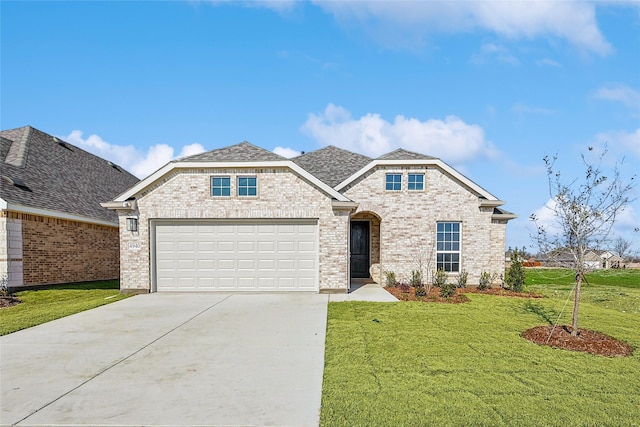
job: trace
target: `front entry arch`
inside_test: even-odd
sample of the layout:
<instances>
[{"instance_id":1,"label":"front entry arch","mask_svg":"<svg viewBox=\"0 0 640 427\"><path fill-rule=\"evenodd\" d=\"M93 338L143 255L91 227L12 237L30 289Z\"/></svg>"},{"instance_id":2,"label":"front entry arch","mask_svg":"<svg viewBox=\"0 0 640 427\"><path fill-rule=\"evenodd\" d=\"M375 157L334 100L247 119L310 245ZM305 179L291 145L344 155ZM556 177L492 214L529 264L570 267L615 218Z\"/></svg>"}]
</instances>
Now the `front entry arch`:
<instances>
[{"instance_id":1,"label":"front entry arch","mask_svg":"<svg viewBox=\"0 0 640 427\"><path fill-rule=\"evenodd\" d=\"M374 213L365 211L357 213L351 217L350 226L350 278L370 278L370 266L380 263L380 218Z\"/></svg>"}]
</instances>

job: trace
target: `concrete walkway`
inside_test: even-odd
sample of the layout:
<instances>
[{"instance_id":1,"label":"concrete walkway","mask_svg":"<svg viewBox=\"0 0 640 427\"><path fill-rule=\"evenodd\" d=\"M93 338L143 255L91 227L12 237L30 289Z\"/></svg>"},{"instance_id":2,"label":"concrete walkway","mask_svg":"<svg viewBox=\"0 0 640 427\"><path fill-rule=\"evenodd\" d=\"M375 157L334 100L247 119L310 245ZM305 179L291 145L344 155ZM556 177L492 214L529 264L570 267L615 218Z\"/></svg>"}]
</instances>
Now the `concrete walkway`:
<instances>
[{"instance_id":1,"label":"concrete walkway","mask_svg":"<svg viewBox=\"0 0 640 427\"><path fill-rule=\"evenodd\" d=\"M319 422L328 295L306 294L152 294L138 296L11 334L0 338L0 423L4 425L218 425L317 426Z\"/></svg>"},{"instance_id":2,"label":"concrete walkway","mask_svg":"<svg viewBox=\"0 0 640 427\"><path fill-rule=\"evenodd\" d=\"M381 286L375 283L368 281L353 281L351 284L351 288L349 294L330 294L330 301L334 302L347 301L359 301L382 302L397 302L398 300Z\"/></svg>"}]
</instances>

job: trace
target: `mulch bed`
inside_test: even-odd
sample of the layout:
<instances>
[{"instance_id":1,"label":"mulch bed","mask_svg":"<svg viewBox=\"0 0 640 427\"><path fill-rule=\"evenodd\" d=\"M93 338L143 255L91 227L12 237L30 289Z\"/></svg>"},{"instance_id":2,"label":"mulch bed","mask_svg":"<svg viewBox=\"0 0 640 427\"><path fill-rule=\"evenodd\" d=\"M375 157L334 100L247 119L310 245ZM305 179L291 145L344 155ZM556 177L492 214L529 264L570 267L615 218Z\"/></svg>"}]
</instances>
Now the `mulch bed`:
<instances>
[{"instance_id":1,"label":"mulch bed","mask_svg":"<svg viewBox=\"0 0 640 427\"><path fill-rule=\"evenodd\" d=\"M419 297L415 297L415 290L412 286L406 292L399 287L385 287L386 290L400 300L405 301L418 301L429 302L452 303L464 303L471 300L463 294L472 293L523 298L543 298L543 295L529 292L522 292L520 293L500 288L492 288L484 290L479 290L475 287L461 288L457 288L454 296L446 298L440 296L440 288L433 286L427 296Z\"/></svg>"},{"instance_id":2,"label":"mulch bed","mask_svg":"<svg viewBox=\"0 0 640 427\"><path fill-rule=\"evenodd\" d=\"M398 299L404 301L418 301L429 302L450 303L454 303L454 304L467 302L471 301L460 291L463 289L456 289L456 293L454 296L445 298L440 296L440 288L436 287L432 287L430 291L427 295L418 298L415 294L415 288L411 287L406 291L405 291L399 287L385 287L384 289L393 295Z\"/></svg>"},{"instance_id":3,"label":"mulch bed","mask_svg":"<svg viewBox=\"0 0 640 427\"><path fill-rule=\"evenodd\" d=\"M21 302L19 298L12 296L4 296L0 297L0 308L10 307L18 304Z\"/></svg>"},{"instance_id":4,"label":"mulch bed","mask_svg":"<svg viewBox=\"0 0 640 427\"><path fill-rule=\"evenodd\" d=\"M633 347L626 343L598 332L584 329L580 329L577 336L571 336L571 327L559 325L554 328L552 325L533 327L521 334L524 338L537 344L574 351L586 352L592 354L613 357L619 356L623 357L632 355Z\"/></svg>"}]
</instances>

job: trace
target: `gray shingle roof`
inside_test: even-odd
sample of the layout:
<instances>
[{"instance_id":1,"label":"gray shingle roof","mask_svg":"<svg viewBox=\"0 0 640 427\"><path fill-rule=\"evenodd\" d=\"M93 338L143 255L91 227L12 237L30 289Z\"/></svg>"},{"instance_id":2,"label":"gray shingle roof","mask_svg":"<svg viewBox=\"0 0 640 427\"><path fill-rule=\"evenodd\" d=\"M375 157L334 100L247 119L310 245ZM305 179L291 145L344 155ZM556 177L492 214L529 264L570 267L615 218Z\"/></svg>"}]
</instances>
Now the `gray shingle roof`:
<instances>
[{"instance_id":1,"label":"gray shingle roof","mask_svg":"<svg viewBox=\"0 0 640 427\"><path fill-rule=\"evenodd\" d=\"M409 151L402 149L398 149L383 155L377 158L379 160L432 160L437 158L435 157Z\"/></svg>"},{"instance_id":2,"label":"gray shingle roof","mask_svg":"<svg viewBox=\"0 0 640 427\"><path fill-rule=\"evenodd\" d=\"M267 150L256 146L245 141L238 144L231 146L213 150L175 160L175 162L207 162L211 161L226 162L239 162L262 161L282 161L287 159Z\"/></svg>"},{"instance_id":3,"label":"gray shingle roof","mask_svg":"<svg viewBox=\"0 0 640 427\"><path fill-rule=\"evenodd\" d=\"M117 213L102 207L99 203L109 201L139 181L135 176L103 159L61 140L29 126L0 132L0 197L10 203L82 216L103 221L117 222Z\"/></svg>"},{"instance_id":4,"label":"gray shingle roof","mask_svg":"<svg viewBox=\"0 0 640 427\"><path fill-rule=\"evenodd\" d=\"M311 152L303 154L290 160L298 165L328 185L334 187L365 166L373 160L366 156L348 151L334 146L327 146L327 147Z\"/></svg>"}]
</instances>

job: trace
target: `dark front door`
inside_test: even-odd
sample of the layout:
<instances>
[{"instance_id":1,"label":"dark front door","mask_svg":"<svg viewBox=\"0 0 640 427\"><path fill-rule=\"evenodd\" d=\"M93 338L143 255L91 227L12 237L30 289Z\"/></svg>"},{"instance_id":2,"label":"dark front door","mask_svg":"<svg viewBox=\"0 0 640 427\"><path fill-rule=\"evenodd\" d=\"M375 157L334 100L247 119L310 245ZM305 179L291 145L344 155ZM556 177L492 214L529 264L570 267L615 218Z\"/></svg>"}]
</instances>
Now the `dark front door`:
<instances>
[{"instance_id":1,"label":"dark front door","mask_svg":"<svg viewBox=\"0 0 640 427\"><path fill-rule=\"evenodd\" d=\"M369 257L370 259L369 247L370 233L368 221L351 221L350 237L351 245L350 249L351 253L351 278L369 278Z\"/></svg>"}]
</instances>

